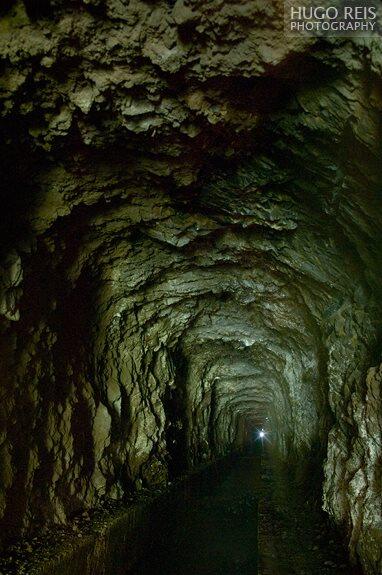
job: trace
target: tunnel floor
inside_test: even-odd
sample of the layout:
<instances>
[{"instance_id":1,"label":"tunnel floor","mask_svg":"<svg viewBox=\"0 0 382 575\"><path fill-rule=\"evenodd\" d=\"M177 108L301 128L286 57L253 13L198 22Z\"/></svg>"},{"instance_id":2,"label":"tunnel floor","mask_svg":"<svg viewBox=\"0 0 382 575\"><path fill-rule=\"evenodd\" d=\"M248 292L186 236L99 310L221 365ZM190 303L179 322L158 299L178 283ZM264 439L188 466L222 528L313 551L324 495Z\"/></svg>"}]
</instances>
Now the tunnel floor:
<instances>
[{"instance_id":1,"label":"tunnel floor","mask_svg":"<svg viewBox=\"0 0 382 575\"><path fill-rule=\"evenodd\" d=\"M256 572L257 564L257 514L258 504L256 494L259 488L258 457L241 457L235 465L225 466L217 465L198 476L192 478L185 487L160 504L159 508L155 510L155 518L153 525L154 538L148 555L136 571L136 575L183 574L229 574L240 573L244 575Z\"/></svg>"},{"instance_id":2,"label":"tunnel floor","mask_svg":"<svg viewBox=\"0 0 382 575\"><path fill-rule=\"evenodd\" d=\"M361 571L349 565L346 550L339 535L329 524L324 513L301 491L289 481L280 489L280 484L266 456L256 453L234 458L227 462L216 465L193 477L158 503L153 512L151 544L141 562L134 571L134 575L233 575L237 573L244 575L360 575ZM280 497L285 486L285 494Z\"/></svg>"}]
</instances>

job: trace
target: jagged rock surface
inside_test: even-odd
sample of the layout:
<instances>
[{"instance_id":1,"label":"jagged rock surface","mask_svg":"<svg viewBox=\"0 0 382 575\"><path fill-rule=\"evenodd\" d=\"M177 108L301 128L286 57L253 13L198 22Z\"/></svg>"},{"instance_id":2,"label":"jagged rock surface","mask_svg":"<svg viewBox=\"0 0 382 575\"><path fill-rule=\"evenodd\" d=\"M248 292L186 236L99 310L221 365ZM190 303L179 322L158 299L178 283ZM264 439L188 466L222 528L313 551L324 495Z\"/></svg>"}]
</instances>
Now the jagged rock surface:
<instances>
[{"instance_id":1,"label":"jagged rock surface","mask_svg":"<svg viewBox=\"0 0 382 575\"><path fill-rule=\"evenodd\" d=\"M287 39L282 35L281 3L201 1L153 2L112 0L35 2L5 2L0 22L3 188L1 284L0 517L4 541L39 526L65 522L76 510L94 505L103 497L120 497L124 492L165 482L184 468L226 452L241 442L246 420L260 424L268 416L274 444L284 457L307 456L318 443L325 463L324 501L327 511L348 530L351 552L360 558L368 573L381 573L381 408L379 367L381 333L381 173L380 169L381 53L378 43Z\"/></svg>"}]
</instances>

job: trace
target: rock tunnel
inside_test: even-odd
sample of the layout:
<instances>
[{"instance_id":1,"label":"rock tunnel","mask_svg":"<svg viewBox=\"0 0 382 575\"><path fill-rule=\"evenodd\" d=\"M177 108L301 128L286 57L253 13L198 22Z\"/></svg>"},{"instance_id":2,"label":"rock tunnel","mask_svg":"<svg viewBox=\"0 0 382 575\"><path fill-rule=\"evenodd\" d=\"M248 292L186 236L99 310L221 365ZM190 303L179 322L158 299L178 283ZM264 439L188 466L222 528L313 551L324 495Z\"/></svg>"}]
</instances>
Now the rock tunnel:
<instances>
[{"instance_id":1,"label":"rock tunnel","mask_svg":"<svg viewBox=\"0 0 382 575\"><path fill-rule=\"evenodd\" d=\"M70 523L72 517L107 500L165 486L184 473L242 448L255 429L265 427L274 456L311 478L324 511L342 533L351 557L367 575L382 574L381 321L382 222L381 163L382 55L380 39L285 37L280 0L209 0L71 0L9 0L0 7L1 186L0 371L0 521L3 552L18 539Z\"/></svg>"}]
</instances>

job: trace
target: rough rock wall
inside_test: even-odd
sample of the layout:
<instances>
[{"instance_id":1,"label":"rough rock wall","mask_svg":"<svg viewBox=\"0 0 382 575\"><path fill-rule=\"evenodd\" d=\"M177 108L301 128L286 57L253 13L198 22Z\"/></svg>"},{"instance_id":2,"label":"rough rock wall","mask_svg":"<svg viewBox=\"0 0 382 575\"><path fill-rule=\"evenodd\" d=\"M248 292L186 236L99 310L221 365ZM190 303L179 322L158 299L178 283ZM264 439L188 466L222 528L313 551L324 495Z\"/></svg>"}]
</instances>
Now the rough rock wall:
<instances>
[{"instance_id":1,"label":"rough rock wall","mask_svg":"<svg viewBox=\"0 0 382 575\"><path fill-rule=\"evenodd\" d=\"M4 3L0 23L3 184L1 301L0 510L3 539L37 526L66 521L71 514L106 497L119 497L126 491L163 482L189 465L225 452L238 442L244 420L259 424L268 416L273 440L285 456L305 452L318 443L326 459L324 492L326 509L348 530L352 552L360 556L369 573L380 573L381 549L379 372L366 370L380 359L381 179L380 163L381 53L378 43L284 39L279 2L124 2L117 0L74 2L24 1Z\"/></svg>"},{"instance_id":2,"label":"rough rock wall","mask_svg":"<svg viewBox=\"0 0 382 575\"><path fill-rule=\"evenodd\" d=\"M361 555L366 572L377 573L382 570L382 520L381 479L382 412L381 389L381 366L369 370L365 380L358 381L348 401L346 415L338 425L331 430L329 440L331 447L326 465L327 486L325 493L325 508L346 525L350 525L350 551L353 556Z\"/></svg>"}]
</instances>

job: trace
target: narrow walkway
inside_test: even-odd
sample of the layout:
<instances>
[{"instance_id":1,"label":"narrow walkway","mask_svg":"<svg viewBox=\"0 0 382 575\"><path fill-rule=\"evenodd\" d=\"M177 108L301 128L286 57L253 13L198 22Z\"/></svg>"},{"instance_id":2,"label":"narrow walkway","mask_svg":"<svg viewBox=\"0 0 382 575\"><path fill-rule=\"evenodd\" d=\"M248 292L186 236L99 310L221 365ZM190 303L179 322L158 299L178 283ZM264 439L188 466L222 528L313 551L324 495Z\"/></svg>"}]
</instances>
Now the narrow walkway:
<instances>
[{"instance_id":1,"label":"narrow walkway","mask_svg":"<svg viewBox=\"0 0 382 575\"><path fill-rule=\"evenodd\" d=\"M148 550L148 555L136 571L136 575L233 575L237 573L243 575L252 575L257 572L257 500L255 495L260 480L259 463L256 457L244 457L231 462L223 471L219 465L191 479L185 489L172 495L155 510L155 519L152 527L154 534L152 548Z\"/></svg>"},{"instance_id":2,"label":"narrow walkway","mask_svg":"<svg viewBox=\"0 0 382 575\"><path fill-rule=\"evenodd\" d=\"M340 535L321 508L320 502L299 485L287 473L280 476L273 473L269 460L266 456L262 462L258 517L259 527L258 531L259 565L258 575L363 575L359 569L349 564L347 549ZM310 482L318 481L318 478L311 477Z\"/></svg>"},{"instance_id":3,"label":"narrow walkway","mask_svg":"<svg viewBox=\"0 0 382 575\"><path fill-rule=\"evenodd\" d=\"M360 573L348 565L345 549L337 534L333 533L325 516L318 507L304 500L304 494L288 485L284 488L289 490L279 506L274 500L275 482L267 462L261 469L261 455L253 455L240 457L212 467L187 481L159 502L153 512L151 546L133 575L266 575L347 575Z\"/></svg>"}]
</instances>

